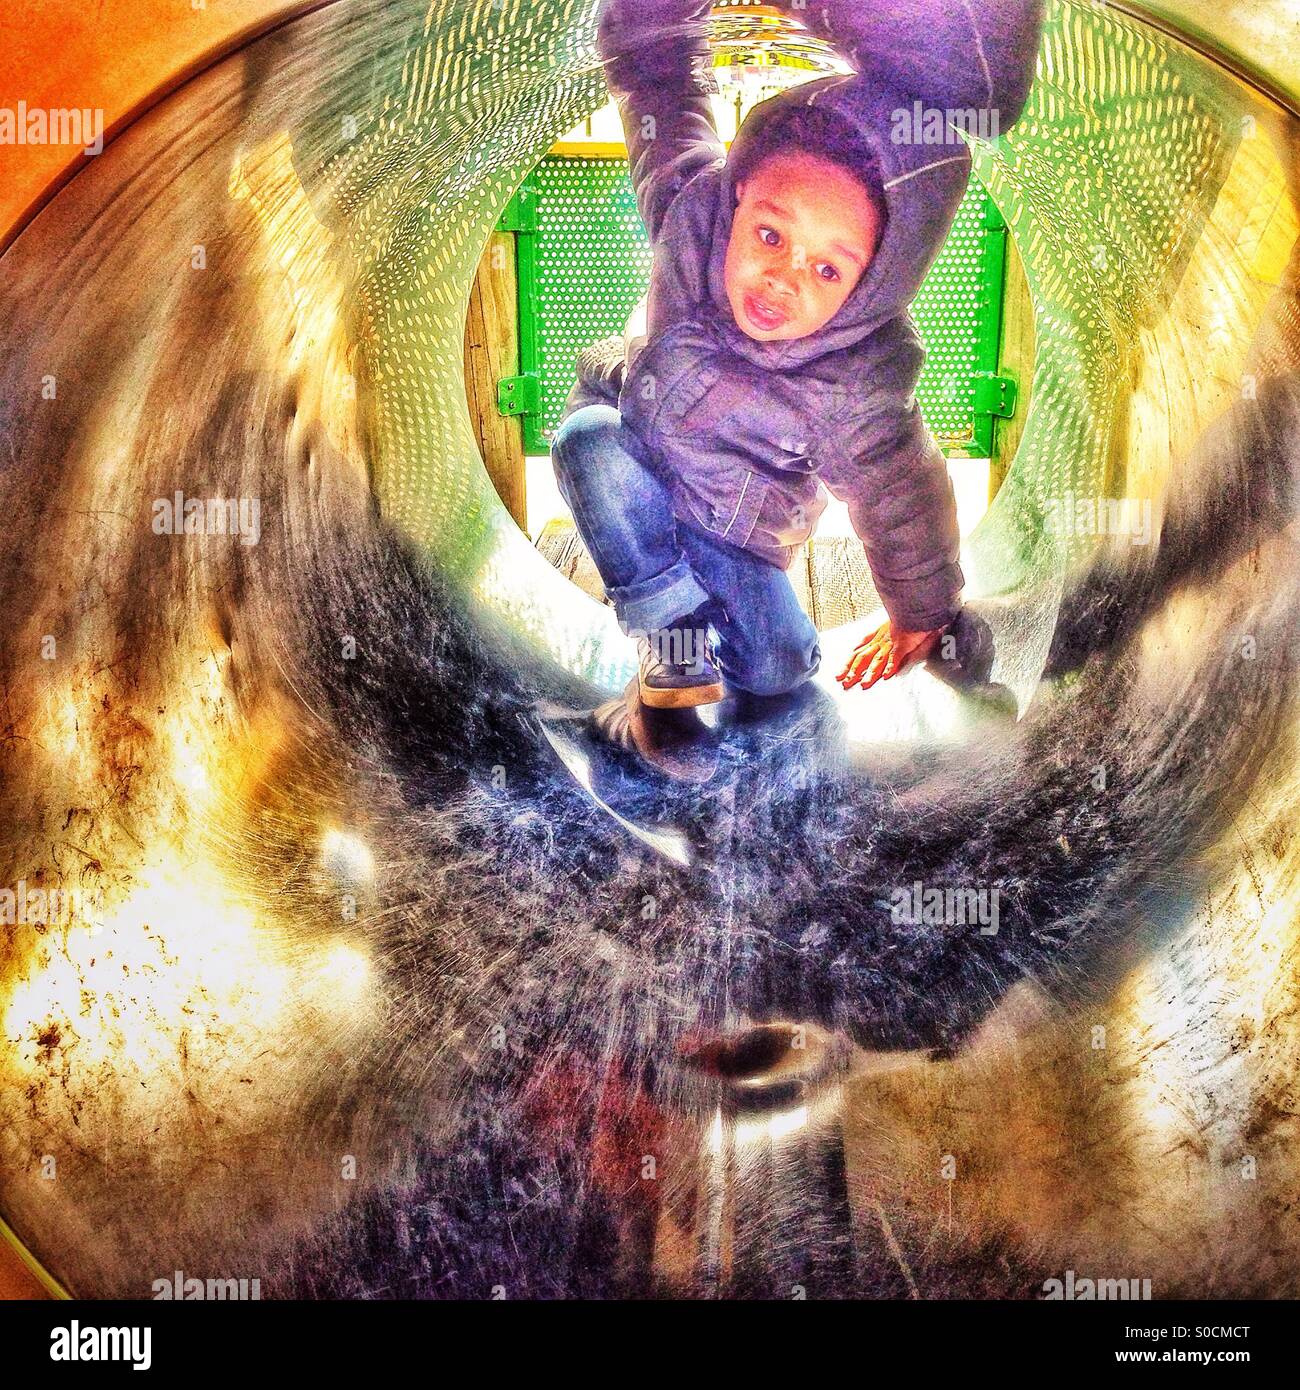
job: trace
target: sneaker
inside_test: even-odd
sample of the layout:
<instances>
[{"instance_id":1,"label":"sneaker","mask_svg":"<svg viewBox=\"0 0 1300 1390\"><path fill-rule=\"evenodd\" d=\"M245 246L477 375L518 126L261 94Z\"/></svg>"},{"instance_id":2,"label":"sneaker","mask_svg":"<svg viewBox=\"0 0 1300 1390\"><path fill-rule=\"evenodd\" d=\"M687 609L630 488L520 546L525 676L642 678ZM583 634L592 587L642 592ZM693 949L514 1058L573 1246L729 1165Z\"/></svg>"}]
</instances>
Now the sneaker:
<instances>
[{"instance_id":1,"label":"sneaker","mask_svg":"<svg viewBox=\"0 0 1300 1390\"><path fill-rule=\"evenodd\" d=\"M656 709L647 707L640 698L639 683L634 679L628 685L623 695L606 702L593 713L592 722L596 731L609 743L641 758L673 780L685 782L706 782L716 773L719 761L717 737L692 709Z\"/></svg>"},{"instance_id":2,"label":"sneaker","mask_svg":"<svg viewBox=\"0 0 1300 1390\"><path fill-rule=\"evenodd\" d=\"M642 704L653 709L680 709L721 702L725 693L721 675L712 657L706 628L683 626L642 635L638 640L639 662L639 691Z\"/></svg>"}]
</instances>

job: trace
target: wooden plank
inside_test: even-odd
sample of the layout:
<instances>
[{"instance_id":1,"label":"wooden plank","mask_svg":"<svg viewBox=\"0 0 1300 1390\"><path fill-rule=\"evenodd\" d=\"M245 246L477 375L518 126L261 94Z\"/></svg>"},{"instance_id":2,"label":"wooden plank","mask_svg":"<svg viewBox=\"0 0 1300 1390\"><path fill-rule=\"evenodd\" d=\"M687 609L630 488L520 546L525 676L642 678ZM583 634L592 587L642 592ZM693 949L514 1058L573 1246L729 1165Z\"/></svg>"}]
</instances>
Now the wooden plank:
<instances>
[{"instance_id":1,"label":"wooden plank","mask_svg":"<svg viewBox=\"0 0 1300 1390\"><path fill-rule=\"evenodd\" d=\"M1013 236L1008 235L1005 277L1005 288L999 370L1017 381L1020 397L1012 419L995 421L993 457L990 464L989 501L993 500L1006 477L1021 440L1031 399L1036 343L1036 331L1033 304L1022 260Z\"/></svg>"},{"instance_id":2,"label":"wooden plank","mask_svg":"<svg viewBox=\"0 0 1300 1390\"><path fill-rule=\"evenodd\" d=\"M527 526L525 458L521 418L501 415L496 404L498 379L519 373L518 297L514 235L493 231L479 265L469 298L464 345L466 398L477 441L487 471L506 508L522 530Z\"/></svg>"}]
</instances>

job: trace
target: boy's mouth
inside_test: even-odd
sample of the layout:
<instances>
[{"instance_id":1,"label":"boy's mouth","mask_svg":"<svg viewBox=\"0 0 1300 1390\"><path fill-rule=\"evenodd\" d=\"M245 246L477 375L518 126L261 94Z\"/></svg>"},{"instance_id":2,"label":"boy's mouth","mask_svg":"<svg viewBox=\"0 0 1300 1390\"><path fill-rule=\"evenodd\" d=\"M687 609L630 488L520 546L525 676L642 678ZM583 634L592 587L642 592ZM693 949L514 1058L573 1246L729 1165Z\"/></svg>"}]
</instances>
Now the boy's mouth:
<instances>
[{"instance_id":1,"label":"boy's mouth","mask_svg":"<svg viewBox=\"0 0 1300 1390\"><path fill-rule=\"evenodd\" d=\"M743 306L746 316L754 326L762 331L771 332L781 327L789 321L789 315L755 295L747 293L743 299Z\"/></svg>"}]
</instances>

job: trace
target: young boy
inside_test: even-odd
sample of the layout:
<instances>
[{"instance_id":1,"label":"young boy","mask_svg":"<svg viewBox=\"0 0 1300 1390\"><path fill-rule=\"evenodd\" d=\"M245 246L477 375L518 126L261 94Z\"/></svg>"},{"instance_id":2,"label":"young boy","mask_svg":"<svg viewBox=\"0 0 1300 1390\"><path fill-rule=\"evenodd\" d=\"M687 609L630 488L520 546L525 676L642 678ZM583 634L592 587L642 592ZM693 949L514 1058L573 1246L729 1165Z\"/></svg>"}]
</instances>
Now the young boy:
<instances>
[{"instance_id":1,"label":"young boy","mask_svg":"<svg viewBox=\"0 0 1300 1390\"><path fill-rule=\"evenodd\" d=\"M639 637L640 673L625 695L621 729L650 760L683 776L704 728L696 710L731 691L751 700L788 693L813 676L822 659L815 629L797 602L785 570L826 507L825 487L847 503L889 620L859 646L838 678L846 689L891 677L929 654L962 608L957 517L945 461L921 419L913 393L924 355L907 311L947 234L966 187L971 159L962 137L928 115L935 108L1009 126L1023 107L1036 56L1042 0L817 0L783 7L850 57L856 72L809 82L762 103L746 118L728 155L713 125L707 74L709 0L604 0L597 42L625 130L634 190L655 253L644 330L603 363L586 354L552 451L558 482L626 633Z\"/></svg>"}]
</instances>

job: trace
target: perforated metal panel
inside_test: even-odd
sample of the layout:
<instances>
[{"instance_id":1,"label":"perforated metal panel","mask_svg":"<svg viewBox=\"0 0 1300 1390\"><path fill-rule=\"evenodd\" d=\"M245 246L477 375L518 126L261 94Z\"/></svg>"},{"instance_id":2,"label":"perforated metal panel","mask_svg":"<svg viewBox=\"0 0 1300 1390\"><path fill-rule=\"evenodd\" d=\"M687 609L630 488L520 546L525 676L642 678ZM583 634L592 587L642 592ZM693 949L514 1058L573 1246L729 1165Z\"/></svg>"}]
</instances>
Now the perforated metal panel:
<instances>
[{"instance_id":1,"label":"perforated metal panel","mask_svg":"<svg viewBox=\"0 0 1300 1390\"><path fill-rule=\"evenodd\" d=\"M972 180L947 240L911 310L927 351L927 361L917 388L917 397L927 424L949 452L990 453L992 417L976 412L976 375L996 371L1002 310L1006 228L982 185Z\"/></svg>"},{"instance_id":2,"label":"perforated metal panel","mask_svg":"<svg viewBox=\"0 0 1300 1390\"><path fill-rule=\"evenodd\" d=\"M521 257L521 332L528 341L540 384L540 415L527 417L526 444L530 452L546 452L546 434L557 426L574 377L574 360L582 347L605 334L622 331L629 312L649 282L652 256L624 160L558 156L545 158L529 178L537 218L528 257ZM912 311L929 354L917 393L926 421L949 451L987 453L990 446L989 416L981 424L976 415L975 384L977 373L996 369L1005 230L983 187L973 180L948 239Z\"/></svg>"},{"instance_id":3,"label":"perforated metal panel","mask_svg":"<svg viewBox=\"0 0 1300 1390\"><path fill-rule=\"evenodd\" d=\"M582 347L609 333L622 331L629 313L649 283L652 253L639 215L625 160L549 157L540 164L530 179L537 192L537 229L534 255L537 365L541 384L541 418L529 421L529 434L544 453L548 447L540 432L555 429L575 376L575 358Z\"/></svg>"}]
</instances>

